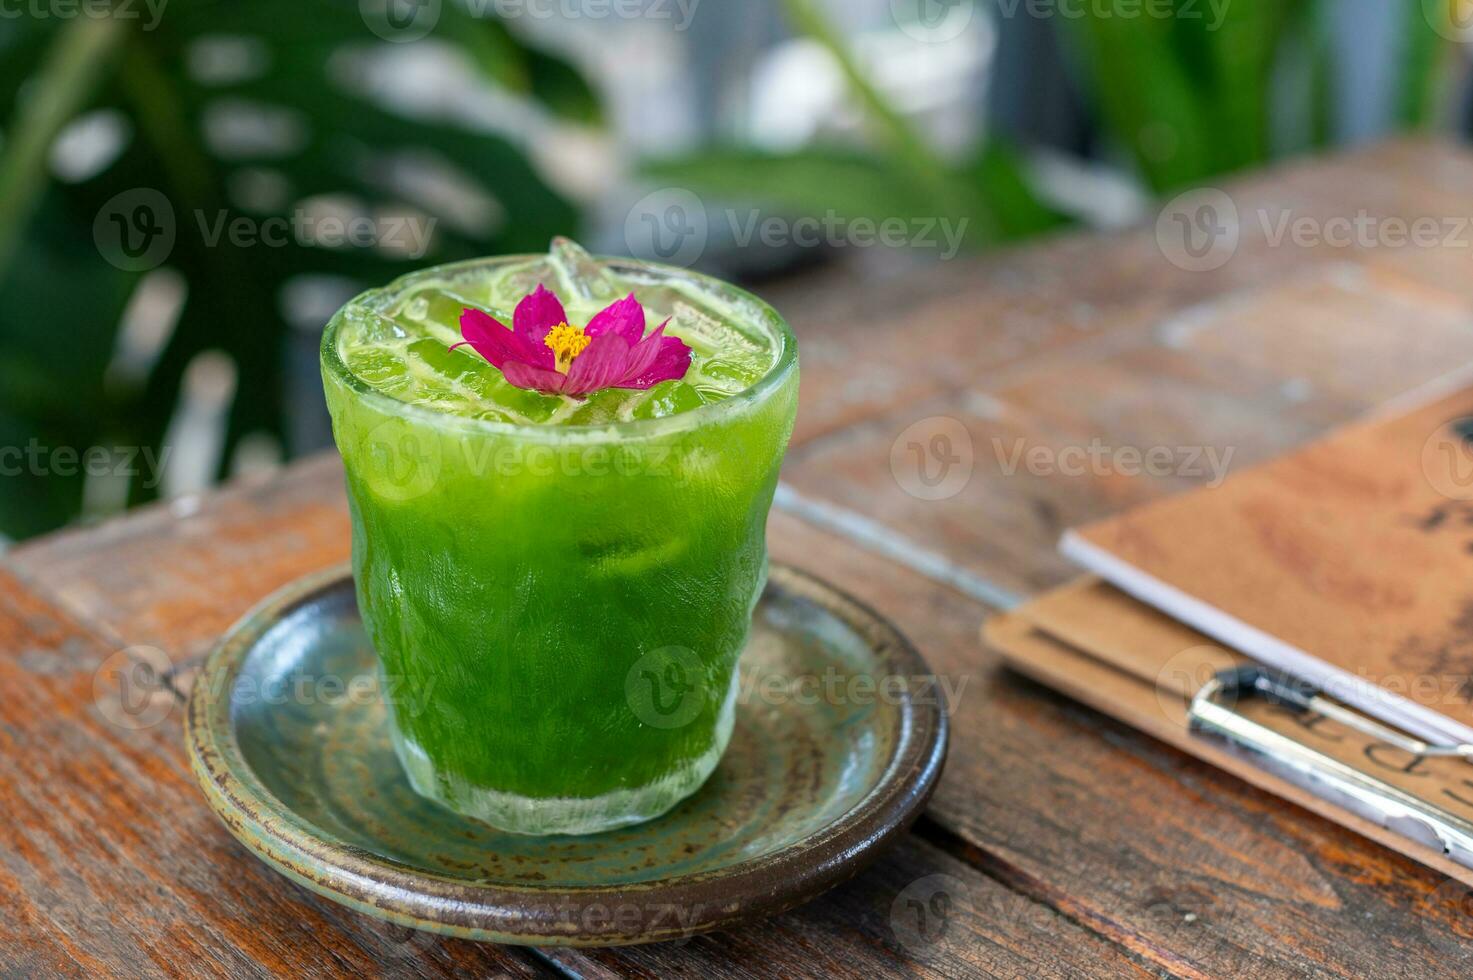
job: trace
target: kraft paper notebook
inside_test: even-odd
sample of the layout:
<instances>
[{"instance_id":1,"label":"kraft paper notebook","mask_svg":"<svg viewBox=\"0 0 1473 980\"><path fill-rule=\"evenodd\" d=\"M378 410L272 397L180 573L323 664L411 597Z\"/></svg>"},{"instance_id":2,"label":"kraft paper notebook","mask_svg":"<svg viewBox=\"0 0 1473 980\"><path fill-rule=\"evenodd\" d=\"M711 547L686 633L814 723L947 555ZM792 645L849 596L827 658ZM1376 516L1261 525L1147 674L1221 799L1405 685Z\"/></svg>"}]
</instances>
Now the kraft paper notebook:
<instances>
[{"instance_id":1,"label":"kraft paper notebook","mask_svg":"<svg viewBox=\"0 0 1473 980\"><path fill-rule=\"evenodd\" d=\"M1201 688L1219 672L1239 669L1249 661L1095 578L1085 578L986 622L983 638L1016 670L1245 781L1473 887L1473 781L1467 760L1419 756L1314 713L1288 709L1269 700L1244 697L1229 705L1278 757L1238 744L1195 723ZM1355 778L1351 796L1335 768ZM1298 752L1284 752L1275 740L1298 747Z\"/></svg>"},{"instance_id":2,"label":"kraft paper notebook","mask_svg":"<svg viewBox=\"0 0 1473 980\"><path fill-rule=\"evenodd\" d=\"M1433 743L1473 743L1473 389L1443 383L1279 459L1231 474L1223 484L1178 495L1068 533L1060 546L1068 556L1120 589L1234 650L1310 683L1334 698Z\"/></svg>"},{"instance_id":3,"label":"kraft paper notebook","mask_svg":"<svg viewBox=\"0 0 1473 980\"><path fill-rule=\"evenodd\" d=\"M1236 697L1206 696L1215 678L1242 673L1249 660L1091 576L988 620L983 637L1015 670L1267 791L1473 886L1473 772L1465 759L1427 757L1314 710L1291 707L1243 688ZM1234 724L1217 724L1213 715L1229 714Z\"/></svg>"}]
</instances>

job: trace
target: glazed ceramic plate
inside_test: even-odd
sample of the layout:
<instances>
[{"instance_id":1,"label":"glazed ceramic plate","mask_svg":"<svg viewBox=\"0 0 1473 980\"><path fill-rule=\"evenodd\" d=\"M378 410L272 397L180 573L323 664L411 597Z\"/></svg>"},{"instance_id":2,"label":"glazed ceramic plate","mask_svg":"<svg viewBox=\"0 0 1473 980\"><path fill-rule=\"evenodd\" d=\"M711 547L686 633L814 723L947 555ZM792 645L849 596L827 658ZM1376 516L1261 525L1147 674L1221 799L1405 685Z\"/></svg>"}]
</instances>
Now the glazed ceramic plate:
<instances>
[{"instance_id":1,"label":"glazed ceramic plate","mask_svg":"<svg viewBox=\"0 0 1473 980\"><path fill-rule=\"evenodd\" d=\"M406 926L472 939L518 944L597 945L668 940L740 923L797 905L852 875L918 815L936 783L946 751L947 721L921 659L899 633L875 614L810 576L774 566L743 660L735 733L720 766L700 791L663 817L634 827L583 837L512 835L446 810L412 792L391 749L375 668L346 568L303 580L268 599L223 638L192 689L187 729L193 767L212 807L242 844L290 879L350 908Z\"/></svg>"}]
</instances>

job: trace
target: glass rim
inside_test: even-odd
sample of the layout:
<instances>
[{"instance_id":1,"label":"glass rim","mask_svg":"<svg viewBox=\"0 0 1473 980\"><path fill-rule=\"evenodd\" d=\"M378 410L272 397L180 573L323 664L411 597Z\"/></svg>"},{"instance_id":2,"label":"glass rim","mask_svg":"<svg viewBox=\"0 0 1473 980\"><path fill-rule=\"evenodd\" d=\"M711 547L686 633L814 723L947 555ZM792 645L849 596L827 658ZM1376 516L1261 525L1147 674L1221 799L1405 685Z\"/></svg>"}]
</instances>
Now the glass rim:
<instances>
[{"instance_id":1,"label":"glass rim","mask_svg":"<svg viewBox=\"0 0 1473 980\"><path fill-rule=\"evenodd\" d=\"M469 259L425 267L399 276L386 285L365 290L343 304L324 327L320 350L320 364L359 399L389 416L418 421L432 427L461 429L488 434L528 436L533 434L558 441L585 440L594 435L650 436L695 428L740 411L744 406L759 404L785 381L797 365L797 344L791 326L775 308L750 291L710 275L670 265L624 257L594 256L596 260L617 269L622 267L694 282L752 303L769 315L780 350L768 371L754 383L729 397L685 411L651 419L621 420L598 424L572 425L494 421L454 414L403 401L376 389L353 372L344 361L336 342L344 320L344 313L354 307L371 310L368 300L401 291L414 279L443 271L536 260L545 257L545 253L519 253Z\"/></svg>"}]
</instances>

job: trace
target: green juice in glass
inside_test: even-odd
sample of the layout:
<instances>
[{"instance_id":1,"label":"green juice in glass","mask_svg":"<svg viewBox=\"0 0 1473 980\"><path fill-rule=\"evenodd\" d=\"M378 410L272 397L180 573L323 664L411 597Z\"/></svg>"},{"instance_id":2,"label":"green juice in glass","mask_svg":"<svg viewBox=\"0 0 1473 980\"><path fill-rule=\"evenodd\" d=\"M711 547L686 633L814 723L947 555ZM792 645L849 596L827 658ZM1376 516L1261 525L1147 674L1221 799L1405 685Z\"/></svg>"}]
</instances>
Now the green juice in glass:
<instances>
[{"instance_id":1,"label":"green juice in glass","mask_svg":"<svg viewBox=\"0 0 1473 980\"><path fill-rule=\"evenodd\" d=\"M334 316L323 337L322 368L335 437L346 467L358 604L379 660L396 752L415 790L458 812L519 833L592 833L656 817L696 790L715 769L733 729L737 663L766 574L765 523L796 410L797 355L790 329L772 309L740 289L686 271L634 262L594 260L572 243L558 241L549 254L475 261L425 270L359 296ZM646 309L650 328L662 321L694 351L688 374L645 391L609 388L582 399L519 389L468 346L451 352L463 308L480 308L509 326L516 303L540 284L555 292L576 324L633 290Z\"/></svg>"}]
</instances>

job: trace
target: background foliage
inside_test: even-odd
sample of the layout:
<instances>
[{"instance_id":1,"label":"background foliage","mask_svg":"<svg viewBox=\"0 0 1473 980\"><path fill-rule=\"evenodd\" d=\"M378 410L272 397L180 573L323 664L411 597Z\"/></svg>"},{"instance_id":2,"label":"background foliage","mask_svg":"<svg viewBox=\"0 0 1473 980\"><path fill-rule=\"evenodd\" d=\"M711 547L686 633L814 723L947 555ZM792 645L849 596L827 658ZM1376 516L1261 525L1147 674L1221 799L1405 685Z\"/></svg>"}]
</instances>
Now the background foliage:
<instances>
[{"instance_id":1,"label":"background foliage","mask_svg":"<svg viewBox=\"0 0 1473 980\"><path fill-rule=\"evenodd\" d=\"M1074 85L1104 136L1104 154L1125 157L1148 190L1163 192L1269 162L1280 155L1326 145L1339 99L1330 35L1337 0L1238 0L1221 6L1223 21L1215 23L1202 0L1169 0L1176 16L1140 16L1140 5L1121 0L1121 9L1136 10L1136 16L1121 16L1109 2L1071 4L1081 15L1049 18L1070 61ZM760 154L734 146L650 163L651 174L712 193L758 197L805 214L837 207L847 218L944 214L970 217L968 244L976 248L1047 231L1063 220L1033 194L1018 154L997 137L958 161L942 160L932 153L874 88L814 0L780 0L790 25L825 44L839 61L870 122L872 152L860 154L849 148L811 146L798 153ZM1429 124L1443 105L1452 45L1430 20L1440 0L1396 0L1405 20L1398 58L1398 119L1406 128ZM1280 120L1298 118L1305 124L1286 138L1275 132Z\"/></svg>"},{"instance_id":2,"label":"background foliage","mask_svg":"<svg viewBox=\"0 0 1473 980\"><path fill-rule=\"evenodd\" d=\"M1113 138L1126 149L1146 182L1157 192L1178 189L1214 176L1264 164L1283 152L1327 145L1338 99L1333 79L1340 77L1328 37L1336 11L1333 0L1278 0L1272 3L1232 3L1222 6L1222 23L1183 17L1129 21L1101 15L1101 8L1089 5L1073 36L1090 97ZM1419 2L1396 4L1403 14L1395 98L1400 123L1410 128L1428 124L1439 109L1451 45L1428 18L1432 5ZM1279 112L1308 122L1302 134L1275 142L1275 117ZM1191 0L1172 0L1179 9Z\"/></svg>"},{"instance_id":3,"label":"background foliage","mask_svg":"<svg viewBox=\"0 0 1473 980\"><path fill-rule=\"evenodd\" d=\"M287 286L309 275L337 277L346 288L385 281L418 265L495 252L542 249L552 235L576 229L577 213L540 178L521 150L495 133L473 130L455 119L418 116L389 106L354 70L355 58L403 51L370 30L355 0L171 0L153 30L147 18L0 18L0 446L159 446L175 407L185 367L204 350L222 350L237 365L238 393L230 413L226 457L245 433L283 434ZM94 221L115 195L139 188L158 189L172 207L176 240L163 267L183 278L185 300L167 344L145 365L118 363L120 321L147 270L129 271L106 261L94 238ZM583 122L598 121L597 104L584 80L566 64L519 41L500 22L471 16L447 2L434 38L473 73L554 113ZM209 236L220 220L290 218L307 202L325 195L364 215L408 207L438 218L430 254L414 259L371 247L327 248L292 238L279 248ZM52 467L6 479L0 502L0 534L18 538L60 525L81 511L84 476ZM127 135L122 152L101 171L76 181L58 179L49 149L75 120L105 118ZM415 170L427 168L465 182L495 201L498 213L479 227L436 212L437 201L417 200ZM246 71L221 71L220 59L245 55ZM134 503L154 492L137 478L127 492ZM253 181L273 194L241 194Z\"/></svg>"},{"instance_id":4,"label":"background foliage","mask_svg":"<svg viewBox=\"0 0 1473 980\"><path fill-rule=\"evenodd\" d=\"M8 447L148 447L158 458L189 367L208 351L221 351L238 373L220 470L243 439L265 434L289 446L288 371L312 370L313 327L327 316L309 311L294 335L289 300L309 280L346 293L426 264L491 253L541 249L554 234L579 234L579 212L541 177L519 141L466 117L487 106L479 86L547 118L600 126L600 101L572 65L530 45L493 15L496 4L443 0L434 34L417 43L392 43L362 12L383 0L168 0L162 18L0 17L0 451ZM1346 70L1331 39L1336 0L1233 0L1218 26L1199 16L1119 17L1097 2L1076 5L1084 17L1051 17L1078 100L1089 108L1096 157L1122 164L1147 190L1163 193L1330 142ZM797 152L774 154L733 143L647 163L646 176L723 198L758 202L793 216L835 213L846 220L945 216L965 225L969 247L984 247L1045 232L1067 221L1036 194L1027 155L994 137L958 156L939 154L879 89L820 0L774 0L793 32L816 40L838 67L867 124L863 140L819 140ZM422 257L374 247L331 248L293 239L276 248L208 237L221 221L286 219L325 199L362 215L410 210L437 219L431 250ZM1427 18L1444 0L1399 0L1397 121L1410 128L1437 119L1453 47ZM0 502L0 536L23 539L85 514L84 474L51 468L5 476ZM136 189L155 189L166 201L176 239L159 269L120 267L99 249L99 216ZM162 274L184 298L157 349L128 338L126 315ZM98 121L123 134L121 153L79 176L56 165L55 145ZM462 72L463 83L426 92L404 82L404 59L427 50ZM135 477L112 506L146 500L158 490ZM466 194L495 202L485 220L467 220ZM387 75L368 70L387 57L401 60ZM433 193L449 175L460 196ZM1183 12L1202 0L1171 0Z\"/></svg>"}]
</instances>

